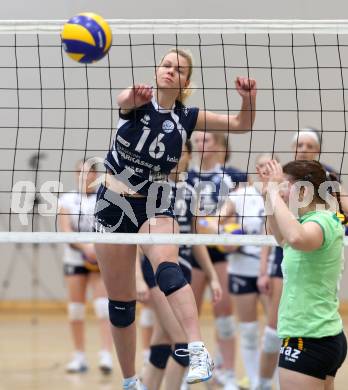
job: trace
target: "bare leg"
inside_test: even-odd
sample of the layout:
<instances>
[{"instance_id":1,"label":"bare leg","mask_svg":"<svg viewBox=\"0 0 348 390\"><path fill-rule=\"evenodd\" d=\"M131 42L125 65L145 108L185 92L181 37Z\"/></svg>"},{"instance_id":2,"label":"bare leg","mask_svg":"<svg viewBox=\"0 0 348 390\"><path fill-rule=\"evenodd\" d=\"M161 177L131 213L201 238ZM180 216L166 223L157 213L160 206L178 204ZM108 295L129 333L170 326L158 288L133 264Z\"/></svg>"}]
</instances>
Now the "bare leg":
<instances>
[{"instance_id":1,"label":"bare leg","mask_svg":"<svg viewBox=\"0 0 348 390\"><path fill-rule=\"evenodd\" d=\"M179 323L186 333L188 342L199 341L202 339L199 327L198 314L196 303L191 287L186 285L166 297ZM178 247L174 245L143 245L142 248L144 254L149 258L155 273L161 262L170 262L177 263L178 255ZM178 225L172 218L164 217L158 217L155 225L150 225L150 220L144 223L139 232L142 233L147 233L150 231L153 233L178 233Z\"/></svg>"},{"instance_id":2,"label":"bare leg","mask_svg":"<svg viewBox=\"0 0 348 390\"><path fill-rule=\"evenodd\" d=\"M288 370L283 368L279 368L280 382L281 390L325 390L325 381L317 378L313 377L294 371Z\"/></svg>"},{"instance_id":3,"label":"bare leg","mask_svg":"<svg viewBox=\"0 0 348 390\"><path fill-rule=\"evenodd\" d=\"M282 278L272 278L271 281L272 285L271 290L271 296L269 297L268 314L267 324L270 328L275 329L277 328L277 320L278 310L282 289ZM274 377L273 376L277 366L279 354L279 351L275 353L268 353L262 350L260 360L260 378L266 378L270 379Z\"/></svg>"},{"instance_id":4,"label":"bare leg","mask_svg":"<svg viewBox=\"0 0 348 390\"><path fill-rule=\"evenodd\" d=\"M111 333L110 324L108 317L103 318L98 319L99 324L99 328L101 340L101 348L108 351L112 351L112 337ZM101 298L107 298L107 293L103 281L102 281L100 273L91 273L89 277L89 282L91 285L94 299Z\"/></svg>"},{"instance_id":5,"label":"bare leg","mask_svg":"<svg viewBox=\"0 0 348 390\"><path fill-rule=\"evenodd\" d=\"M172 344L185 342L186 338L185 333L176 319L167 299L158 287L150 289L151 297L156 315L154 331L153 336L151 341L151 345ZM164 375L168 378L168 371L154 367L150 362L146 368L143 377L143 382L149 390L154 390L159 389ZM171 379L181 384L183 375L186 370L177 364L174 365L170 364L171 368L169 374ZM177 389L173 385L170 389ZM173 359L169 359L168 364L171 360Z\"/></svg>"},{"instance_id":6,"label":"bare leg","mask_svg":"<svg viewBox=\"0 0 348 390\"><path fill-rule=\"evenodd\" d=\"M199 314L201 311L203 301L204 293L206 287L207 281L205 275L202 270L201 270L197 268L193 268L192 271L192 278L191 287L193 291L195 298Z\"/></svg>"},{"instance_id":7,"label":"bare leg","mask_svg":"<svg viewBox=\"0 0 348 390\"><path fill-rule=\"evenodd\" d=\"M170 358L168 362L165 374L165 389L168 390L180 390L180 389L185 372L186 368L181 365L174 360L175 359Z\"/></svg>"},{"instance_id":8,"label":"bare leg","mask_svg":"<svg viewBox=\"0 0 348 390\"><path fill-rule=\"evenodd\" d=\"M122 245L96 244L96 249L99 265L109 298L116 301L128 302L136 299L135 278L135 269L136 249L136 245ZM113 326L111 327L118 358L122 372L124 378L129 378L135 375L136 332L136 326L134 321L131 325L123 328Z\"/></svg>"},{"instance_id":9,"label":"bare leg","mask_svg":"<svg viewBox=\"0 0 348 390\"><path fill-rule=\"evenodd\" d=\"M221 301L213 307L214 311L214 315L216 319L220 317L227 317L231 316L233 312L232 305L232 301L229 292L228 288L228 284L227 263L225 262L215 263L215 269L219 278L220 283L222 287L222 292L223 292ZM219 347L220 352L223 358L223 364L222 368L229 370L234 370L235 366L236 341L234 335L229 338L222 338L217 333L217 340Z\"/></svg>"},{"instance_id":10,"label":"bare leg","mask_svg":"<svg viewBox=\"0 0 348 390\"><path fill-rule=\"evenodd\" d=\"M70 275L65 278L68 290L68 297L70 303L77 303L84 304L85 300L87 285L87 276L78 274L79 275ZM70 326L72 334L73 342L75 350L83 352L85 349L84 326L84 321L72 319L70 322Z\"/></svg>"},{"instance_id":11,"label":"bare leg","mask_svg":"<svg viewBox=\"0 0 348 390\"><path fill-rule=\"evenodd\" d=\"M325 382L325 390L334 390L334 380L335 378L331 376L327 376Z\"/></svg>"},{"instance_id":12,"label":"bare leg","mask_svg":"<svg viewBox=\"0 0 348 390\"><path fill-rule=\"evenodd\" d=\"M148 301L147 303L142 303L142 305L139 324L141 328L141 338L143 351L144 363L146 363L148 359L148 357L153 330L153 323L149 322L149 318L153 318L154 316L152 306L151 306Z\"/></svg>"},{"instance_id":13,"label":"bare leg","mask_svg":"<svg viewBox=\"0 0 348 390\"><path fill-rule=\"evenodd\" d=\"M147 387L148 390L159 390L162 382L165 370L154 366L153 364L149 363L144 371L142 379L143 384ZM151 345L162 345L171 343L169 338L166 333L157 319L156 319L153 332L153 336L151 340Z\"/></svg>"}]
</instances>

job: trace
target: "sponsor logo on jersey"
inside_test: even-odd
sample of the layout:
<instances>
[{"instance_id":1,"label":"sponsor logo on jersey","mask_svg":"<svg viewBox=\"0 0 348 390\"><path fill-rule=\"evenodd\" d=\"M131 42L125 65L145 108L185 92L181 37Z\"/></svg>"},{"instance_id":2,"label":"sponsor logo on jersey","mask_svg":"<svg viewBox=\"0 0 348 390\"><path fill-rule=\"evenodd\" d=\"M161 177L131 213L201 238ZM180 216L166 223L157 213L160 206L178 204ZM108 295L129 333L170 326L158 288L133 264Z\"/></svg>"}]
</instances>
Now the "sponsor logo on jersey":
<instances>
[{"instance_id":1,"label":"sponsor logo on jersey","mask_svg":"<svg viewBox=\"0 0 348 390\"><path fill-rule=\"evenodd\" d=\"M178 163L178 159L177 157L173 157L167 156L167 162Z\"/></svg>"},{"instance_id":2,"label":"sponsor logo on jersey","mask_svg":"<svg viewBox=\"0 0 348 390\"><path fill-rule=\"evenodd\" d=\"M150 116L147 114L145 114L143 118L140 120L143 124L148 125L150 120Z\"/></svg>"},{"instance_id":3,"label":"sponsor logo on jersey","mask_svg":"<svg viewBox=\"0 0 348 390\"><path fill-rule=\"evenodd\" d=\"M184 111L185 116L187 116L189 112L189 108L185 107L183 111Z\"/></svg>"},{"instance_id":4,"label":"sponsor logo on jersey","mask_svg":"<svg viewBox=\"0 0 348 390\"><path fill-rule=\"evenodd\" d=\"M119 135L117 135L117 141L119 142L126 147L129 147L130 145L130 143L124 139Z\"/></svg>"},{"instance_id":5,"label":"sponsor logo on jersey","mask_svg":"<svg viewBox=\"0 0 348 390\"><path fill-rule=\"evenodd\" d=\"M165 120L162 125L162 128L165 133L170 133L174 130L175 126L173 122L169 120Z\"/></svg>"}]
</instances>

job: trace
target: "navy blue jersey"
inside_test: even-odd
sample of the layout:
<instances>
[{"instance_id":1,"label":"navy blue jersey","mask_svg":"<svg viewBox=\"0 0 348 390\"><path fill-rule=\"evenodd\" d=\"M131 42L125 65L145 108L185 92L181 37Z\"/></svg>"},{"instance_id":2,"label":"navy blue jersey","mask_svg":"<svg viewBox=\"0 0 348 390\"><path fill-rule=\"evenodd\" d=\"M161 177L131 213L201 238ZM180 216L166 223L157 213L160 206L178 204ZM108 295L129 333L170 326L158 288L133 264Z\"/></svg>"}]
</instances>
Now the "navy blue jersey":
<instances>
[{"instance_id":1,"label":"navy blue jersey","mask_svg":"<svg viewBox=\"0 0 348 390\"><path fill-rule=\"evenodd\" d=\"M200 196L200 201L199 210L202 215L210 215L215 213L217 209L221 207L226 200L230 192L234 190L239 183L243 181L247 181L247 175L234 168L224 168L221 164L217 164L212 170L208 172L192 170L188 172L188 181Z\"/></svg>"},{"instance_id":2,"label":"navy blue jersey","mask_svg":"<svg viewBox=\"0 0 348 390\"><path fill-rule=\"evenodd\" d=\"M117 174L119 179L125 182L135 191L146 196L151 184L155 181L166 181L168 174L177 164L182 152L183 145L190 137L196 125L199 108L189 108L177 101L171 110L160 108L154 98L152 101L124 115L120 113L120 117L112 147L106 158L106 164L107 168Z\"/></svg>"},{"instance_id":3,"label":"navy blue jersey","mask_svg":"<svg viewBox=\"0 0 348 390\"><path fill-rule=\"evenodd\" d=\"M225 166L227 167L223 167L223 171L228 175L229 175L231 179L238 187L239 183L247 183L248 181L248 174L241 171L236 168L229 166Z\"/></svg>"}]
</instances>

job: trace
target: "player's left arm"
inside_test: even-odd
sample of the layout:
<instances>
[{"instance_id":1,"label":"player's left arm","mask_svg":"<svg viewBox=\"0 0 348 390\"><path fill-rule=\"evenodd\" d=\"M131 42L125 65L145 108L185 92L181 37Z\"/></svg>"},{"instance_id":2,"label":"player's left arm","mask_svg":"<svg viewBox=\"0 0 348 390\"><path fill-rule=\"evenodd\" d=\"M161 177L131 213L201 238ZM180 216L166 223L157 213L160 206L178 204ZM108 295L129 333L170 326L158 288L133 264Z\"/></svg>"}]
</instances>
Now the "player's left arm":
<instances>
[{"instance_id":1,"label":"player's left arm","mask_svg":"<svg viewBox=\"0 0 348 390\"><path fill-rule=\"evenodd\" d=\"M245 133L251 130L254 123L256 111L256 97L257 89L255 80L247 77L239 77L235 80L236 89L242 98L242 103L240 112L236 115L230 115L218 114L213 112L200 110L198 116L195 130L213 132L224 132Z\"/></svg>"}]
</instances>

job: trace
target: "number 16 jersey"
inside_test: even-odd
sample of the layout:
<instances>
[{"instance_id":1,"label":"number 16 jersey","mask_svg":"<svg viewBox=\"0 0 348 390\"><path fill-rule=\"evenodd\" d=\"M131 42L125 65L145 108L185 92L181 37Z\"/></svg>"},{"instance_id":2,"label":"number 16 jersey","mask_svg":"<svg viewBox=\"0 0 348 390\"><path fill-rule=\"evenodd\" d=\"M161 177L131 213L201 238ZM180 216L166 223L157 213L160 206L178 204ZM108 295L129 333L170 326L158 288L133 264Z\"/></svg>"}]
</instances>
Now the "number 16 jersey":
<instances>
[{"instance_id":1,"label":"number 16 jersey","mask_svg":"<svg viewBox=\"0 0 348 390\"><path fill-rule=\"evenodd\" d=\"M188 108L177 100L171 109L165 109L159 106L154 98L150 102L125 114L120 113L120 117L112 148L109 152L106 159L106 165L108 169L119 175L124 169L128 173L127 178L136 191L141 194L146 195L149 187L153 181L166 180L166 176L177 164L182 152L183 145L190 137L196 125L199 108Z\"/></svg>"}]
</instances>

